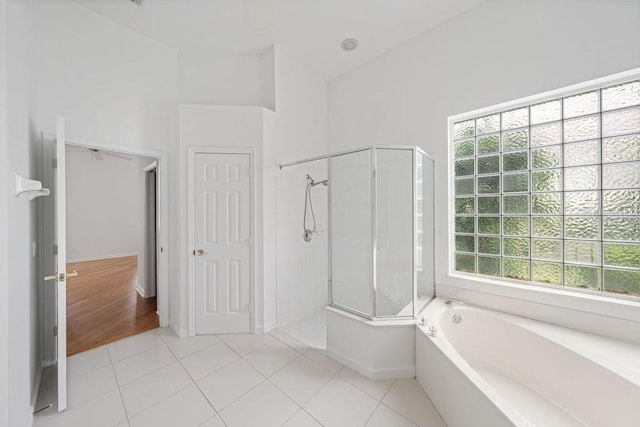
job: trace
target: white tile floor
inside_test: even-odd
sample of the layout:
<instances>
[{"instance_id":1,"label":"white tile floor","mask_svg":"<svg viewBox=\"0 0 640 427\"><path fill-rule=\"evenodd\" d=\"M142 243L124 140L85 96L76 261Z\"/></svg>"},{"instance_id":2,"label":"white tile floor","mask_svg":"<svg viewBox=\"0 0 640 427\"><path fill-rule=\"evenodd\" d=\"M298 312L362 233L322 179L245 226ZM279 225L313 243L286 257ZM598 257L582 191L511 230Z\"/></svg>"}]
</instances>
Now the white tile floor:
<instances>
[{"instance_id":1,"label":"white tile floor","mask_svg":"<svg viewBox=\"0 0 640 427\"><path fill-rule=\"evenodd\" d=\"M68 358L69 405L66 411L59 413L52 407L38 414L34 424L39 427L75 427L150 426L157 427L282 426L293 427L316 426L419 426L439 427L445 425L415 379L372 381L335 361L320 351L309 347L279 330L266 335L226 335L177 338L170 329L158 329ZM38 408L55 398L55 388L41 390Z\"/></svg>"},{"instance_id":2,"label":"white tile floor","mask_svg":"<svg viewBox=\"0 0 640 427\"><path fill-rule=\"evenodd\" d=\"M285 333L310 346L317 349L327 349L327 324L326 311L324 308L298 321L280 328Z\"/></svg>"}]
</instances>

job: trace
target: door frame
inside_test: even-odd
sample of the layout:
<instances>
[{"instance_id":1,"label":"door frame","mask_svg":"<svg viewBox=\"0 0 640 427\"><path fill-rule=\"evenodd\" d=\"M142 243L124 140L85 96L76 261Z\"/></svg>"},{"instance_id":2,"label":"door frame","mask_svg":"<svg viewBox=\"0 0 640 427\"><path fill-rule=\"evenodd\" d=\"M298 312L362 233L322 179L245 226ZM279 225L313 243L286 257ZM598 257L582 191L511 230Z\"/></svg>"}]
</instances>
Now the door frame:
<instances>
[{"instance_id":1,"label":"door frame","mask_svg":"<svg viewBox=\"0 0 640 427\"><path fill-rule=\"evenodd\" d=\"M82 138L77 138L66 136L64 145L69 145L106 150L124 154L134 155L154 158L157 162L157 181L156 222L158 238L156 251L157 269L157 309L160 327L169 326L169 299L170 295L168 285L168 245L169 241L168 232L169 226L168 217L169 208L168 193L169 186L168 153L158 150L99 141L93 141ZM52 137L50 133L45 133L45 137Z\"/></svg>"},{"instance_id":2,"label":"door frame","mask_svg":"<svg viewBox=\"0 0 640 427\"><path fill-rule=\"evenodd\" d=\"M195 336L195 321L196 313L195 290L195 258L192 252L195 247L195 240L194 236L195 230L195 155L200 154L240 154L249 155L251 173L250 180L250 239L251 243L250 258L250 332L255 334L256 266L256 262L258 254L256 240L256 207L257 203L256 196L256 170L255 165L256 149L248 147L220 147L198 146L188 146L188 153L187 181L188 189L187 215L188 229L188 245L187 249L188 265L188 296L188 336Z\"/></svg>"}]
</instances>

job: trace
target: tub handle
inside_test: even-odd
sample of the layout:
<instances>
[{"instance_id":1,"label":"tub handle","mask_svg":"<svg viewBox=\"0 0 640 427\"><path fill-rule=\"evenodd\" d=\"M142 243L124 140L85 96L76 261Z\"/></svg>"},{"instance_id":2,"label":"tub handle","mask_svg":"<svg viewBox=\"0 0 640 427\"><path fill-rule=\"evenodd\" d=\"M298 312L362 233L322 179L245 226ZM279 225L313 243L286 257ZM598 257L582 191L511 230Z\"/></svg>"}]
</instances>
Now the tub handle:
<instances>
[{"instance_id":1,"label":"tub handle","mask_svg":"<svg viewBox=\"0 0 640 427\"><path fill-rule=\"evenodd\" d=\"M438 333L438 329L433 325L429 325L427 329L427 334L432 337L437 337Z\"/></svg>"},{"instance_id":2,"label":"tub handle","mask_svg":"<svg viewBox=\"0 0 640 427\"><path fill-rule=\"evenodd\" d=\"M457 300L449 299L450 300L446 300L445 303L446 305L451 306L454 304L460 305L464 305L465 303L461 301Z\"/></svg>"}]
</instances>

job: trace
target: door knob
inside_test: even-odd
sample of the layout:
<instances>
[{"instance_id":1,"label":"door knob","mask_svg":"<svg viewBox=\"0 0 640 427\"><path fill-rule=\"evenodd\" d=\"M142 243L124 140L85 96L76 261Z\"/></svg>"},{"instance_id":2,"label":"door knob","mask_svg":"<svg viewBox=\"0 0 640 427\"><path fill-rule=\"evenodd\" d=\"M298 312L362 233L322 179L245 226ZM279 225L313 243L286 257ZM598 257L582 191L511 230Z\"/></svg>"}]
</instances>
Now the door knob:
<instances>
[{"instance_id":1,"label":"door knob","mask_svg":"<svg viewBox=\"0 0 640 427\"><path fill-rule=\"evenodd\" d=\"M203 256L205 252L203 249L197 249L199 250L194 250L194 255L199 256Z\"/></svg>"},{"instance_id":2,"label":"door knob","mask_svg":"<svg viewBox=\"0 0 640 427\"><path fill-rule=\"evenodd\" d=\"M46 281L52 280L59 281L57 282L63 281L69 278L74 278L78 276L78 274L77 270L73 270L73 272L69 273L62 273L49 276L45 276L44 279Z\"/></svg>"}]
</instances>

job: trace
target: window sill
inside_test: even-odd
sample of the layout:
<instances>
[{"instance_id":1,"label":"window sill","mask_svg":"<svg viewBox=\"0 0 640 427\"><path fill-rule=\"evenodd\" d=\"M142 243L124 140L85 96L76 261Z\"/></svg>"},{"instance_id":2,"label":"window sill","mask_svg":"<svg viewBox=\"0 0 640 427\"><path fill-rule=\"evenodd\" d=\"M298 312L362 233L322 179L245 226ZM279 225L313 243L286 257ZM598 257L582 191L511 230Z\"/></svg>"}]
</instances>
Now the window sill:
<instances>
[{"instance_id":1,"label":"window sill","mask_svg":"<svg viewBox=\"0 0 640 427\"><path fill-rule=\"evenodd\" d=\"M487 278L474 275L455 272L447 274L444 285L501 297L517 299L522 301L603 316L640 323L640 301L635 299L617 298L587 292L571 291L544 285L530 285L503 280Z\"/></svg>"}]
</instances>

